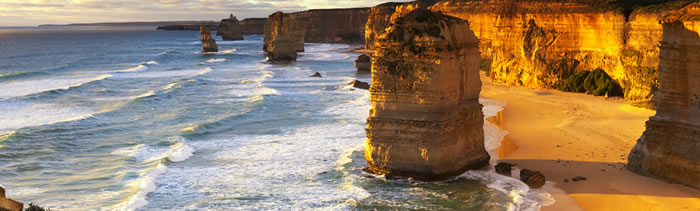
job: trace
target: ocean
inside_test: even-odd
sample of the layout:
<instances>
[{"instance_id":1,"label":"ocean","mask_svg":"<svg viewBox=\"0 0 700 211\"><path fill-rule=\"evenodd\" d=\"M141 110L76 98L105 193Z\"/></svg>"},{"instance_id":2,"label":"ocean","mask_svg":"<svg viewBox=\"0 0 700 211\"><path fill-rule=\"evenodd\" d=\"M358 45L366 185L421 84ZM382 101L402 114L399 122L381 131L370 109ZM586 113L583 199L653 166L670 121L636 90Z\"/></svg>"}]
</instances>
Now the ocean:
<instances>
[{"instance_id":1,"label":"ocean","mask_svg":"<svg viewBox=\"0 0 700 211\"><path fill-rule=\"evenodd\" d=\"M470 171L456 178L440 182L423 182L408 180L388 180L383 177L364 173L365 120L370 108L369 93L346 85L353 80L370 81L371 75L356 73L352 61L360 54L350 53L352 45L307 43L297 62L284 64L268 63L262 51L263 35L249 35L242 41L222 41L218 36L219 53L202 53L199 31L161 31L140 27L41 27L37 28L0 28L0 185L6 189L9 198L59 210L429 210L537 210L540 206L553 203L549 194L540 190L531 190L522 182L484 170ZM493 125L486 125L487 146L493 151L505 134ZM501 103L483 99L485 113L491 117L503 108ZM321 72L323 78L310 78L316 72Z\"/></svg>"}]
</instances>

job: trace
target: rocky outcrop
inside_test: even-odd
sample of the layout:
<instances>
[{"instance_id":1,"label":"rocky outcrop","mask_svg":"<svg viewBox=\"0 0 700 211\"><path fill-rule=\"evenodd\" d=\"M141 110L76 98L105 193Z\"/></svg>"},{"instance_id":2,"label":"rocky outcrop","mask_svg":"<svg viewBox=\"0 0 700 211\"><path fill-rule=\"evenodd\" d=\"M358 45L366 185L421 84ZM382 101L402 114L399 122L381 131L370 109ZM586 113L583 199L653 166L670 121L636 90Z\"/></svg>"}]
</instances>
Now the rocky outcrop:
<instances>
[{"instance_id":1,"label":"rocky outcrop","mask_svg":"<svg viewBox=\"0 0 700 211\"><path fill-rule=\"evenodd\" d=\"M210 30L216 30L217 25L213 24L200 25L196 24L180 24L178 25L167 25L159 26L155 29L157 30L172 31L196 31L200 30L200 27L205 27Z\"/></svg>"},{"instance_id":2,"label":"rocky outcrop","mask_svg":"<svg viewBox=\"0 0 700 211\"><path fill-rule=\"evenodd\" d=\"M655 99L657 107L657 113L647 121L647 128L630 154L628 168L632 171L700 189L700 27L700 3L696 3L678 12L665 15L663 27L663 38L661 43L659 71L659 90Z\"/></svg>"},{"instance_id":3,"label":"rocky outcrop","mask_svg":"<svg viewBox=\"0 0 700 211\"><path fill-rule=\"evenodd\" d=\"M410 177L423 180L439 179L459 174L469 169L478 168L488 164L489 156L484 147L483 119L482 106L478 101L481 85L479 74L479 41L470 29L466 21L419 8L396 20L378 40L373 62L372 81L370 90L372 107L367 123L367 140L365 148L365 158L369 166L366 170L370 172L389 176Z\"/></svg>"},{"instance_id":4,"label":"rocky outcrop","mask_svg":"<svg viewBox=\"0 0 700 211\"><path fill-rule=\"evenodd\" d=\"M302 24L295 23L296 20L289 14L286 14L281 12L277 12L270 15L267 20L264 27L265 34L264 39L263 50L266 52L271 52L269 49L272 44L274 40L282 40L285 42L291 42L292 47L295 52L303 52L304 50L304 29ZM294 57L296 58L296 53Z\"/></svg>"},{"instance_id":5,"label":"rocky outcrop","mask_svg":"<svg viewBox=\"0 0 700 211\"><path fill-rule=\"evenodd\" d=\"M443 0L430 7L436 11L470 21L472 29L481 41L480 47L483 59L491 61L490 77L494 82L538 88L558 88L565 79L578 72L602 69L622 86L626 99L650 99L657 86L657 79L658 48L656 44L660 39L661 29L658 19L659 10L637 10L629 14L625 13L626 8L619 7L612 1L581 0L576 1L528 0L493 0L477 1ZM671 7L685 4L681 3L669 3Z\"/></svg>"},{"instance_id":6,"label":"rocky outcrop","mask_svg":"<svg viewBox=\"0 0 700 211\"><path fill-rule=\"evenodd\" d=\"M218 52L218 46L217 46L215 41L211 36L211 32L208 28L202 27L200 27L200 31L202 38L202 42L203 48L202 52Z\"/></svg>"},{"instance_id":7,"label":"rocky outcrop","mask_svg":"<svg viewBox=\"0 0 700 211\"><path fill-rule=\"evenodd\" d=\"M269 33L268 27L279 26L290 29L293 33L292 39L296 44L298 52L303 52L303 42L314 43L362 43L364 40L364 27L369 14L369 8L353 8L351 9L334 9L312 10L286 14L279 12L274 14L269 17L265 27L265 42L274 39L274 35Z\"/></svg>"},{"instance_id":8,"label":"rocky outcrop","mask_svg":"<svg viewBox=\"0 0 700 211\"><path fill-rule=\"evenodd\" d=\"M395 14L396 10L406 13L418 8L426 8L435 4L438 0L420 0L404 3L390 2L378 5L370 9L370 13L365 26L365 49L373 49L377 38L382 34L392 21L392 17L396 17L403 16L403 14Z\"/></svg>"},{"instance_id":9,"label":"rocky outcrop","mask_svg":"<svg viewBox=\"0 0 700 211\"><path fill-rule=\"evenodd\" d=\"M1 186L0 189L0 210L4 210L3 209L11 211L22 211L23 209L23 203L18 202L8 198L6 198L5 191Z\"/></svg>"},{"instance_id":10,"label":"rocky outcrop","mask_svg":"<svg viewBox=\"0 0 700 211\"><path fill-rule=\"evenodd\" d=\"M357 69L358 72L371 72L371 66L372 60L371 62L371 57L365 54L363 54L359 56L358 57L354 62L354 65Z\"/></svg>"},{"instance_id":11,"label":"rocky outcrop","mask_svg":"<svg viewBox=\"0 0 700 211\"><path fill-rule=\"evenodd\" d=\"M242 20L241 19L240 23L243 35L244 34L264 34L265 24L267 20L267 18L247 18Z\"/></svg>"},{"instance_id":12,"label":"rocky outcrop","mask_svg":"<svg viewBox=\"0 0 700 211\"><path fill-rule=\"evenodd\" d=\"M217 32L216 36L222 36L223 41L224 40L243 40L243 33L241 25L237 19L232 13L228 19L222 19L220 23L218 24L216 28Z\"/></svg>"}]
</instances>

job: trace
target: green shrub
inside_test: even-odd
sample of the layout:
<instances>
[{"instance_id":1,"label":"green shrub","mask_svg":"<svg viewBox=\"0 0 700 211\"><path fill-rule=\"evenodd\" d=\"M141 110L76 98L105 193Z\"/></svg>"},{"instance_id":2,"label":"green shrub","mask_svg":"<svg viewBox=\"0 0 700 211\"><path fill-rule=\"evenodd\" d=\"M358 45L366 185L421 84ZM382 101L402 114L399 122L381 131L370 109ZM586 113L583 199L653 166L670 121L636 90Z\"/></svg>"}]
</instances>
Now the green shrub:
<instances>
[{"instance_id":1,"label":"green shrub","mask_svg":"<svg viewBox=\"0 0 700 211\"><path fill-rule=\"evenodd\" d=\"M480 71L486 72L484 73L486 74L484 75L489 76L492 64L492 59L481 59L480 62Z\"/></svg>"},{"instance_id":2,"label":"green shrub","mask_svg":"<svg viewBox=\"0 0 700 211\"><path fill-rule=\"evenodd\" d=\"M620 85L601 69L597 69L593 71L585 71L577 73L569 77L563 85L559 87L560 90L565 91L583 93L587 92L592 94L596 96L602 96L607 94L609 96L623 96L622 87L621 89Z\"/></svg>"}]
</instances>

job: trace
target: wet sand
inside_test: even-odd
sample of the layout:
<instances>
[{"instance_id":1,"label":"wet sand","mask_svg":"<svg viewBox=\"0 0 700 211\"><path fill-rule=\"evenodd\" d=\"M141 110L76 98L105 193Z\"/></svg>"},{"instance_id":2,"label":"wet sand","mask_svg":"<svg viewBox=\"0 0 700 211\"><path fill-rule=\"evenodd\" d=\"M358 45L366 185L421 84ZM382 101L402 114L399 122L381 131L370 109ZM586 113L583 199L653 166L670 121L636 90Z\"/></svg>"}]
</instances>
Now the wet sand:
<instances>
[{"instance_id":1,"label":"wet sand","mask_svg":"<svg viewBox=\"0 0 700 211\"><path fill-rule=\"evenodd\" d=\"M550 192L557 201L554 205L542 208L545 210L700 210L700 191L684 186L670 183L638 175L626 170L627 156L645 129L645 123L656 111L629 106L633 102L618 98L609 98L573 93L492 84L482 75L483 86L482 97L507 103L504 111L488 120L509 132L497 152L502 161L514 163L520 168L526 168L541 171L547 178L548 184L543 188ZM585 181L572 182L572 178L579 176L587 177Z\"/></svg>"}]
</instances>

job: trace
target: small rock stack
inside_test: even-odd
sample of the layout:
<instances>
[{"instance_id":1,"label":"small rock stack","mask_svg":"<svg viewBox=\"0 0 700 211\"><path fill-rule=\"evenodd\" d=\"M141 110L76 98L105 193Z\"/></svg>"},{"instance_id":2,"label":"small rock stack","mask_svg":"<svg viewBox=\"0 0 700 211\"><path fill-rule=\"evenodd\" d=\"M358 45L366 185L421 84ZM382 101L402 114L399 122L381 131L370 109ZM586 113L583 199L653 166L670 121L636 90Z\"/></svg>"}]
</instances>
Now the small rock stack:
<instances>
[{"instance_id":1,"label":"small rock stack","mask_svg":"<svg viewBox=\"0 0 700 211\"><path fill-rule=\"evenodd\" d=\"M23 203L18 202L11 199L6 198L5 194L5 190L1 187L0 188L0 209L5 209L11 211L22 211L23 209Z\"/></svg>"},{"instance_id":2,"label":"small rock stack","mask_svg":"<svg viewBox=\"0 0 700 211\"><path fill-rule=\"evenodd\" d=\"M372 81L370 90L372 107L367 123L367 139L365 147L365 158L369 166L366 171L391 177L407 177L422 180L437 180L460 174L467 170L487 166L490 158L484 147L484 138L482 105L478 102L481 85L479 74L480 53L478 48L479 40L469 28L467 21L422 9L417 9L396 20L378 40L372 66Z\"/></svg>"},{"instance_id":3,"label":"small rock stack","mask_svg":"<svg viewBox=\"0 0 700 211\"><path fill-rule=\"evenodd\" d=\"M222 36L223 41L224 40L242 40L244 39L241 25L237 19L233 14L231 14L229 19L222 19L220 23L218 24L216 29L217 31L217 36Z\"/></svg>"},{"instance_id":4,"label":"small rock stack","mask_svg":"<svg viewBox=\"0 0 700 211\"><path fill-rule=\"evenodd\" d=\"M204 27L200 27L200 31L202 38L202 42L203 48L202 52L218 52L218 47L215 40L211 37L211 32L208 28Z\"/></svg>"},{"instance_id":5,"label":"small rock stack","mask_svg":"<svg viewBox=\"0 0 700 211\"><path fill-rule=\"evenodd\" d=\"M371 72L371 66L372 60L371 62L371 57L365 54L358 56L358 58L354 61L354 65L357 69L358 72L367 72L367 73Z\"/></svg>"}]
</instances>

